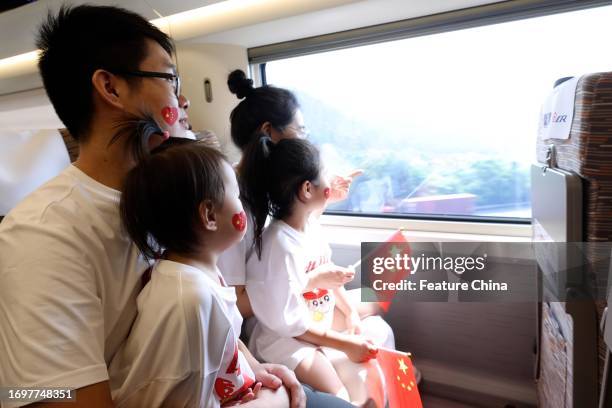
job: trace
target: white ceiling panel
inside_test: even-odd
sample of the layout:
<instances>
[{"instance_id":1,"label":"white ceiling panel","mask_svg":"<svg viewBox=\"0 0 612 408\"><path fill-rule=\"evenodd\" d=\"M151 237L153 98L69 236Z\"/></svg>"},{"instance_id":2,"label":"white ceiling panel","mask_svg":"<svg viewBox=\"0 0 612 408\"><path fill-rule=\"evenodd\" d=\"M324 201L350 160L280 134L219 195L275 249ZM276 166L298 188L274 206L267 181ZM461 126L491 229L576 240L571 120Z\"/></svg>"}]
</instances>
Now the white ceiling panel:
<instances>
[{"instance_id":1,"label":"white ceiling panel","mask_svg":"<svg viewBox=\"0 0 612 408\"><path fill-rule=\"evenodd\" d=\"M411 1L401 0L366 0L355 2L350 4L267 22L245 26L240 28L212 34L192 39L191 42L218 43L226 43L239 45L247 47L253 47L315 36L423 16L454 10L498 2L489 0L415 0Z\"/></svg>"},{"instance_id":2,"label":"white ceiling panel","mask_svg":"<svg viewBox=\"0 0 612 408\"><path fill-rule=\"evenodd\" d=\"M489 0L366 0L355 1L350 4L272 21L265 21L254 25L251 20L242 27L240 21L232 22L230 31L226 27L214 33L205 30L207 35L198 37L196 42L215 42L230 43L246 46L255 46L344 30L369 25L376 24L494 2ZM36 29L49 10L56 10L63 4L81 4L118 5L141 14L148 19L154 19L158 17L155 11L159 12L162 16L166 16L221 2L221 0L179 0L173 1L159 0L69 0L41 0L0 14L0 59L35 50L34 42ZM302 0L285 0L299 5Z\"/></svg>"},{"instance_id":3,"label":"white ceiling panel","mask_svg":"<svg viewBox=\"0 0 612 408\"><path fill-rule=\"evenodd\" d=\"M46 16L49 10L58 10L62 4L70 4L74 5L85 4L91 4L115 6L119 6L136 12L151 20L159 17L153 10L157 11L163 16L182 12L221 1L222 0L180 0L176 1L158 0L41 0L0 14L0 39L2 39L0 50L0 59L31 51L35 49L34 45L36 29Z\"/></svg>"}]
</instances>

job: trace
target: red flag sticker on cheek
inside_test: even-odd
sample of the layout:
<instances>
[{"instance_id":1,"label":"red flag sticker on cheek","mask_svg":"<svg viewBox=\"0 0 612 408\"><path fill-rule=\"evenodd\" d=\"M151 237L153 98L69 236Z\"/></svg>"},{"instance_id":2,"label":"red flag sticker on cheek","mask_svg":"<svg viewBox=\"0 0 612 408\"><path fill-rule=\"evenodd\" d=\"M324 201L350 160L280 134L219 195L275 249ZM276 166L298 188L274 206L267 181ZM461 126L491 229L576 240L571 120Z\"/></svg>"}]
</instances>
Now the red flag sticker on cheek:
<instances>
[{"instance_id":1,"label":"red flag sticker on cheek","mask_svg":"<svg viewBox=\"0 0 612 408\"><path fill-rule=\"evenodd\" d=\"M331 189L328 187L324 189L323 194L324 192L324 196L327 200L330 197L331 193Z\"/></svg>"},{"instance_id":2,"label":"red flag sticker on cheek","mask_svg":"<svg viewBox=\"0 0 612 408\"><path fill-rule=\"evenodd\" d=\"M173 125L178 119L178 109L175 107L164 107L161 112L164 121L169 125Z\"/></svg>"},{"instance_id":3,"label":"red flag sticker on cheek","mask_svg":"<svg viewBox=\"0 0 612 408\"><path fill-rule=\"evenodd\" d=\"M234 227L237 231L244 231L246 227L247 223L246 215L244 211L233 215L232 219L232 223Z\"/></svg>"}]
</instances>

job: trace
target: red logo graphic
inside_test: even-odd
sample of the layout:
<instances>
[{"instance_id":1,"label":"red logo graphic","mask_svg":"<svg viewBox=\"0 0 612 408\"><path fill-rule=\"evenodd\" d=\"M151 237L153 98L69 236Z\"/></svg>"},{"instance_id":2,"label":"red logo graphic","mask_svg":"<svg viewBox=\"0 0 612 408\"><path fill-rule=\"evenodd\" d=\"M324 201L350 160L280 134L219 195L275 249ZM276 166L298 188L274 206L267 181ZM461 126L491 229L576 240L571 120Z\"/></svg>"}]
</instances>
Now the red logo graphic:
<instances>
[{"instance_id":1,"label":"red logo graphic","mask_svg":"<svg viewBox=\"0 0 612 408\"><path fill-rule=\"evenodd\" d=\"M328 258L324 256L320 256L318 260L310 260L305 269L305 273L307 273L313 270L319 266L327 263L331 261Z\"/></svg>"},{"instance_id":2,"label":"red logo graphic","mask_svg":"<svg viewBox=\"0 0 612 408\"><path fill-rule=\"evenodd\" d=\"M303 297L307 300L315 300L323 297L329 293L327 289L322 289L316 288L311 291L305 292L303 293Z\"/></svg>"},{"instance_id":3,"label":"red logo graphic","mask_svg":"<svg viewBox=\"0 0 612 408\"><path fill-rule=\"evenodd\" d=\"M163 118L165 122L169 125L173 125L178 119L178 109L175 107L164 107L161 112Z\"/></svg>"},{"instance_id":4,"label":"red logo graphic","mask_svg":"<svg viewBox=\"0 0 612 408\"><path fill-rule=\"evenodd\" d=\"M214 387L216 394L220 397L221 401L224 401L234 393L234 384L230 381L226 379L222 378L217 378L215 382Z\"/></svg>"},{"instance_id":5,"label":"red logo graphic","mask_svg":"<svg viewBox=\"0 0 612 408\"><path fill-rule=\"evenodd\" d=\"M237 231L244 231L247 225L247 220L245 212L244 211L233 215L232 219L232 223L234 227Z\"/></svg>"},{"instance_id":6,"label":"red logo graphic","mask_svg":"<svg viewBox=\"0 0 612 408\"><path fill-rule=\"evenodd\" d=\"M238 350L237 346L236 346L233 357L228 368L226 372L228 374L234 374L232 373L240 374L240 369L238 361Z\"/></svg>"}]
</instances>

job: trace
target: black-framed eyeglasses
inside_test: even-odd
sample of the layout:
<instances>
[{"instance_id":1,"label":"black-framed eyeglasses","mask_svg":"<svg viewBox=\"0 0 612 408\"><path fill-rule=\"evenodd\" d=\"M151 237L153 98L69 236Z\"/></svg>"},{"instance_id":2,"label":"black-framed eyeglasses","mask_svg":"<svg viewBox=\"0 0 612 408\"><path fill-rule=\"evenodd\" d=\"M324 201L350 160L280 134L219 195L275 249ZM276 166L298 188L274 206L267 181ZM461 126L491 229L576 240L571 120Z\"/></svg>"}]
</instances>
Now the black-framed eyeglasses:
<instances>
[{"instance_id":1,"label":"black-framed eyeglasses","mask_svg":"<svg viewBox=\"0 0 612 408\"><path fill-rule=\"evenodd\" d=\"M126 71L120 70L118 71L111 71L118 75L125 75L141 77L150 78L162 78L171 81L175 92L175 94L178 98L180 94L180 89L181 83L179 74L166 73L162 72L146 71L134 70L136 71Z\"/></svg>"}]
</instances>

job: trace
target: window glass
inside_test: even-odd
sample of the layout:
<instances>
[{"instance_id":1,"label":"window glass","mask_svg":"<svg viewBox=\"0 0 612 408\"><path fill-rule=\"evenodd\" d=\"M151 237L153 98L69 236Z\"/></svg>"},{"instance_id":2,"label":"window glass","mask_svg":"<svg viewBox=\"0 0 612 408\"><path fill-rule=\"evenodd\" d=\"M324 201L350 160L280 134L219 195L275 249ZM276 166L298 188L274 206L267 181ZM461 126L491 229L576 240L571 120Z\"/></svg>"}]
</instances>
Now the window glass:
<instances>
[{"instance_id":1,"label":"window glass","mask_svg":"<svg viewBox=\"0 0 612 408\"><path fill-rule=\"evenodd\" d=\"M535 159L535 147L540 107L557 78L593 72L612 70L612 57L608 44L612 34L612 6L596 8L328 52L270 62L266 64L267 83L293 90L299 98L310 137L320 148L328 171L335 174L346 174L356 168L364 169L364 175L356 179L348 199L327 209L349 213L416 214L524 218L531 217L529 167Z\"/></svg>"}]
</instances>

